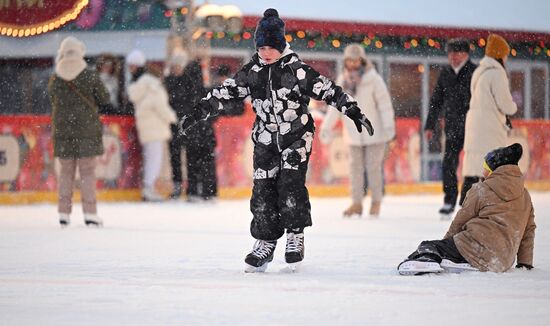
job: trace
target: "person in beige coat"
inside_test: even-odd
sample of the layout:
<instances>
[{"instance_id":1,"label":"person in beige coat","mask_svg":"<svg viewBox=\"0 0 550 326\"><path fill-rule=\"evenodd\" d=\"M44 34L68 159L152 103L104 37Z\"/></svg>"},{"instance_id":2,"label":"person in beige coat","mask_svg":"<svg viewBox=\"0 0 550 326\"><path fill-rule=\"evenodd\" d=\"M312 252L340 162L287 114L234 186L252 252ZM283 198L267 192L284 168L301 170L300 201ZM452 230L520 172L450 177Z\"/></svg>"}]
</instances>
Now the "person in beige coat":
<instances>
[{"instance_id":1,"label":"person in beige coat","mask_svg":"<svg viewBox=\"0 0 550 326\"><path fill-rule=\"evenodd\" d=\"M144 165L142 198L146 201L159 201L163 199L155 190L155 183L160 173L162 163L163 151L166 141L171 138L171 133L170 124L177 122L177 116L170 106L167 93L159 79L150 74L145 72L145 56L140 50L135 50L126 57L126 62L132 75L132 81L128 88L128 95L130 100L134 106L135 121L139 140L142 145L143 159Z\"/></svg>"},{"instance_id":2,"label":"person in beige coat","mask_svg":"<svg viewBox=\"0 0 550 326\"><path fill-rule=\"evenodd\" d=\"M395 125L394 112L388 90L382 78L377 72L372 63L366 55L363 47L358 44L351 44L344 50L344 70L337 79L337 84L356 99L364 114L368 116L376 132L373 136L358 132L353 122L348 119L343 119L344 115L335 110L329 110L322 123L320 136L323 143L329 143L332 138L332 128L340 118L343 122L343 136L345 143L350 146L351 166L351 172L350 179L351 183L352 203L350 207L344 211L344 216L349 217L353 215L362 215L363 207L362 203L364 195L365 171L368 179L368 185L371 190L372 196L371 207L369 213L371 217L377 217L380 212L380 208L383 195L383 166L386 148L389 141L395 137Z\"/></svg>"},{"instance_id":3,"label":"person in beige coat","mask_svg":"<svg viewBox=\"0 0 550 326\"><path fill-rule=\"evenodd\" d=\"M505 39L498 35L490 34L488 39L484 58L480 61L480 65L474 72L471 83L471 93L470 108L466 117L465 131L464 156L462 173L464 180L459 203L463 204L466 194L473 184L479 181L483 174L482 164L485 154L495 148L507 145L507 135L509 128L507 124L507 116L515 114L517 110L517 106L513 101L505 68L510 49Z\"/></svg>"},{"instance_id":4,"label":"person in beige coat","mask_svg":"<svg viewBox=\"0 0 550 326\"><path fill-rule=\"evenodd\" d=\"M520 144L516 143L507 147L501 147L487 154L483 164L485 180L474 185L468 193L463 204L442 240L422 241L417 250L398 266L399 273L403 275L415 275L428 272L474 270L496 272L504 272L511 268L517 259L516 267L521 268L532 269L535 232L534 210L529 193L524 186L523 176L518 166L523 150Z\"/></svg>"}]
</instances>

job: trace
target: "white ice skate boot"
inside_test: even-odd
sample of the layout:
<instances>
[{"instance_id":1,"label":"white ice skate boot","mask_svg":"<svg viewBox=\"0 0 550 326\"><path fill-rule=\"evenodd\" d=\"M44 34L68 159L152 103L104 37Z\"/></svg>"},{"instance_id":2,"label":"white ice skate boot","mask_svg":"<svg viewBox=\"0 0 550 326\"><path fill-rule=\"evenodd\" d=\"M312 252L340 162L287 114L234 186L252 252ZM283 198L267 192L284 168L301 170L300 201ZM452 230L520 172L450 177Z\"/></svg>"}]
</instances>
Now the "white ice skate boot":
<instances>
[{"instance_id":1,"label":"white ice skate boot","mask_svg":"<svg viewBox=\"0 0 550 326\"><path fill-rule=\"evenodd\" d=\"M245 261L245 272L248 273L265 272L269 263L273 260L274 252L276 247L277 241L275 240L273 241L257 240L254 245L253 250L246 256Z\"/></svg>"},{"instance_id":2,"label":"white ice skate boot","mask_svg":"<svg viewBox=\"0 0 550 326\"><path fill-rule=\"evenodd\" d=\"M103 223L102 219L97 216L97 214L84 214L84 221L87 227L95 227L99 228L103 227Z\"/></svg>"},{"instance_id":3,"label":"white ice skate boot","mask_svg":"<svg viewBox=\"0 0 550 326\"><path fill-rule=\"evenodd\" d=\"M64 228L69 226L70 222L70 214L62 213L60 213L59 216L59 222L61 227Z\"/></svg>"},{"instance_id":4,"label":"white ice skate boot","mask_svg":"<svg viewBox=\"0 0 550 326\"><path fill-rule=\"evenodd\" d=\"M444 271L440 264L433 260L428 257L421 256L417 258L409 260L406 260L399 264L397 269L399 274L407 276L414 275L420 275L428 273L438 273Z\"/></svg>"},{"instance_id":5,"label":"white ice skate boot","mask_svg":"<svg viewBox=\"0 0 550 326\"><path fill-rule=\"evenodd\" d=\"M163 201L164 199L161 195L157 193L155 189L151 187L144 187L142 191L142 197L143 201L158 202Z\"/></svg>"},{"instance_id":6,"label":"white ice skate boot","mask_svg":"<svg viewBox=\"0 0 550 326\"><path fill-rule=\"evenodd\" d=\"M468 263L456 263L452 261L447 259L443 259L440 264L440 266L446 271L444 272L453 273L461 273L467 271L479 271L478 269L472 266Z\"/></svg>"}]
</instances>

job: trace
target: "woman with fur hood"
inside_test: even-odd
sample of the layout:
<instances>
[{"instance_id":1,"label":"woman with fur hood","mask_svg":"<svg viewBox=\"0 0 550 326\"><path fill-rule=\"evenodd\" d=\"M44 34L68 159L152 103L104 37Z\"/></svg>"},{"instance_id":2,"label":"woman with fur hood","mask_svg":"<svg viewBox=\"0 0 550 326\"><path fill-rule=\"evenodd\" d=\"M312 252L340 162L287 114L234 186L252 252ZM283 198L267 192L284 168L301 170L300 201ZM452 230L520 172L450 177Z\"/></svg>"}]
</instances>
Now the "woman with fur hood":
<instances>
[{"instance_id":1,"label":"woman with fur hood","mask_svg":"<svg viewBox=\"0 0 550 326\"><path fill-rule=\"evenodd\" d=\"M103 222L97 215L96 194L96 179L95 174L96 156L103 154L102 133L102 127L99 117L99 107L109 105L109 94L96 71L88 70L84 57L86 49L84 43L73 37L67 37L61 42L55 62L55 68L48 84L48 91L52 107L52 136L54 148L54 156L58 158L60 163L60 173L58 179L58 203L59 221L62 227L69 226L72 207L72 199L76 170L78 168L81 180L82 208L86 225L102 226Z\"/></svg>"},{"instance_id":2,"label":"woman with fur hood","mask_svg":"<svg viewBox=\"0 0 550 326\"><path fill-rule=\"evenodd\" d=\"M383 166L386 148L388 143L395 135L395 126L394 113L389 92L382 78L366 55L363 47L358 44L351 44L344 49L344 70L337 79L336 83L341 86L345 91L356 99L363 112L370 120L377 133L372 136L357 131L353 122L337 110L328 110L322 125L320 135L323 143L329 143L332 137L331 130L340 117L343 121L343 139L350 147L351 165L350 169L351 173L350 178L351 185L352 203L350 207L344 211L344 217L350 217L356 215L361 216L363 211L362 203L364 195L365 171L367 176L368 183L372 196L371 205L369 213L370 217L379 217L383 194Z\"/></svg>"},{"instance_id":3,"label":"woman with fur hood","mask_svg":"<svg viewBox=\"0 0 550 326\"><path fill-rule=\"evenodd\" d=\"M488 38L484 57L473 74L471 82L471 91L470 108L466 116L465 130L464 157L462 173L464 180L459 204L462 205L466 195L471 186L483 177L483 159L485 154L495 148L502 147L507 144L507 135L509 128L507 122L507 116L515 114L517 110L517 106L513 101L509 87L509 83L505 67L510 50L509 46L505 39L496 34L491 34Z\"/></svg>"},{"instance_id":4,"label":"woman with fur hood","mask_svg":"<svg viewBox=\"0 0 550 326\"><path fill-rule=\"evenodd\" d=\"M170 125L178 120L175 113L169 105L169 100L167 92L159 79L146 72L145 67L146 60L144 53L138 50L133 50L126 58L126 63L131 74L131 82L128 88L128 95L130 100L133 104L137 131L139 140L142 145L143 161L143 181L142 198L146 201L159 201L163 199L161 195L155 190L155 183L160 173L162 165L163 150L165 146L166 141L171 138L171 132Z\"/></svg>"}]
</instances>

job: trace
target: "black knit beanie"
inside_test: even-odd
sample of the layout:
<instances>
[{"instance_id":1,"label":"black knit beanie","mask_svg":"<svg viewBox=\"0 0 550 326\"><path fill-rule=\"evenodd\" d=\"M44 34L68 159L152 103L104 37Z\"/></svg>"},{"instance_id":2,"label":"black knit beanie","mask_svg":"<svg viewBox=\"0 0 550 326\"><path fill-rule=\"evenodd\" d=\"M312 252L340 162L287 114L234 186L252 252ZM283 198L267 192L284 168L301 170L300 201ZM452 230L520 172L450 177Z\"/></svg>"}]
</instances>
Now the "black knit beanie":
<instances>
[{"instance_id":1,"label":"black knit beanie","mask_svg":"<svg viewBox=\"0 0 550 326\"><path fill-rule=\"evenodd\" d=\"M523 150L522 146L518 143L515 143L507 147L502 147L494 150L488 153L485 157L485 163L491 172L503 165L508 165L510 164L517 165L522 156Z\"/></svg>"},{"instance_id":2,"label":"black knit beanie","mask_svg":"<svg viewBox=\"0 0 550 326\"><path fill-rule=\"evenodd\" d=\"M277 10L271 8L264 11L264 16L258 23L255 33L255 38L256 48L264 46L269 46L276 49L282 53L286 46L285 29L285 25L283 21L279 17Z\"/></svg>"}]
</instances>

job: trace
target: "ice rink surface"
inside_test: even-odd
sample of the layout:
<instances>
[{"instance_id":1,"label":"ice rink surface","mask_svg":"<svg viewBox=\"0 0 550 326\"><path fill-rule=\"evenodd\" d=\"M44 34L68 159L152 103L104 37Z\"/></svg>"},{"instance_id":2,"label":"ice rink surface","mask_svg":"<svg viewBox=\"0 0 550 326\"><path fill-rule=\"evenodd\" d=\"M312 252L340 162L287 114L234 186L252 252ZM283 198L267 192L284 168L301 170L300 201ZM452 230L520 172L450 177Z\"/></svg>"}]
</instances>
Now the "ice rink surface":
<instances>
[{"instance_id":1,"label":"ice rink surface","mask_svg":"<svg viewBox=\"0 0 550 326\"><path fill-rule=\"evenodd\" d=\"M515 270L500 274L479 272L408 277L396 275L396 267L422 240L442 238L450 222L440 221L437 212L441 202L441 195L386 196L379 219L342 219L341 213L349 203L347 198L312 198L313 227L305 230L306 259L297 273L283 273L285 238L279 241L275 259L264 274L245 274L243 259L254 243L249 233L250 214L247 200L223 201L206 205L181 202L151 203L99 203L99 212L105 223L104 229L89 229L84 226L80 205L74 206L71 227L59 229L55 205L0 206L0 325L370 325L550 325L550 193L532 193L536 213L535 269L531 271Z\"/></svg>"}]
</instances>

